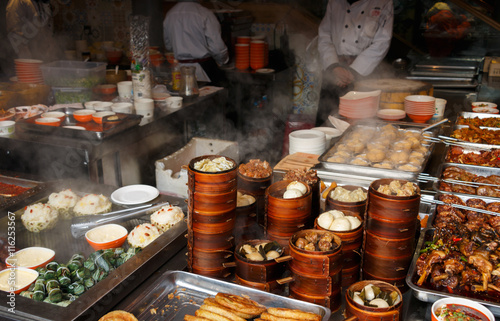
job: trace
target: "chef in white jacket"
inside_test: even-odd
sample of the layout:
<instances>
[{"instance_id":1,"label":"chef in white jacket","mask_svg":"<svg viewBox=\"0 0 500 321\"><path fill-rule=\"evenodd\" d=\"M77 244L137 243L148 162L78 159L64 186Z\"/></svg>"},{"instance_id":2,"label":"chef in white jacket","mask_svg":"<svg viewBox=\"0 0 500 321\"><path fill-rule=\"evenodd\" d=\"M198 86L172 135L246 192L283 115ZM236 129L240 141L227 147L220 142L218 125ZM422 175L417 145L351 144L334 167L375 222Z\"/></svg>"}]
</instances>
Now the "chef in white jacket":
<instances>
[{"instance_id":1,"label":"chef in white jacket","mask_svg":"<svg viewBox=\"0 0 500 321\"><path fill-rule=\"evenodd\" d=\"M163 23L164 40L165 46L168 51L173 51L175 58L179 61L180 65L192 65L196 66L196 76L198 81L214 83L218 85L224 76L224 72L217 67L227 63L229 59L228 50L221 37L221 26L214 13L200 4L195 0L180 0L178 4L171 8L167 13Z\"/></svg>"},{"instance_id":2,"label":"chef in white jacket","mask_svg":"<svg viewBox=\"0 0 500 321\"><path fill-rule=\"evenodd\" d=\"M334 114L338 108L339 97L351 90L355 80L371 74L387 54L392 36L393 20L393 0L330 0L327 7L326 13L319 27L318 34L318 48L323 75L320 103L316 124L321 126L330 114Z\"/></svg>"}]
</instances>

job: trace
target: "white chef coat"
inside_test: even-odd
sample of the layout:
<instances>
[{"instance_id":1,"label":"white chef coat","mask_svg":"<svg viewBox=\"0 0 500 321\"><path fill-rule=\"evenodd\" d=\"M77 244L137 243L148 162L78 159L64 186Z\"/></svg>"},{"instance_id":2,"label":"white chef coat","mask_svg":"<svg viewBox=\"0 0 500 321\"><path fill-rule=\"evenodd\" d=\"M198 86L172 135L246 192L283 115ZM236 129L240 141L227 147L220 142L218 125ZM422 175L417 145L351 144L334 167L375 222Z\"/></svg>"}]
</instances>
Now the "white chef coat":
<instances>
[{"instance_id":1,"label":"white chef coat","mask_svg":"<svg viewBox=\"0 0 500 321\"><path fill-rule=\"evenodd\" d=\"M329 0L326 13L319 27L318 34L318 49L323 70L335 63L339 63L339 56L356 56L350 67L363 76L369 75L382 60L388 52L392 36L393 20L393 0L360 0L351 5L345 0Z\"/></svg>"},{"instance_id":2,"label":"white chef coat","mask_svg":"<svg viewBox=\"0 0 500 321\"><path fill-rule=\"evenodd\" d=\"M190 60L211 57L220 65L227 63L229 59L227 48L221 37L221 29L220 24L213 12L196 2L180 2L169 10L163 22L164 40L165 46L168 51L173 51L177 60ZM183 65L196 65L196 75L198 81L211 81L198 63L192 64L180 64Z\"/></svg>"}]
</instances>

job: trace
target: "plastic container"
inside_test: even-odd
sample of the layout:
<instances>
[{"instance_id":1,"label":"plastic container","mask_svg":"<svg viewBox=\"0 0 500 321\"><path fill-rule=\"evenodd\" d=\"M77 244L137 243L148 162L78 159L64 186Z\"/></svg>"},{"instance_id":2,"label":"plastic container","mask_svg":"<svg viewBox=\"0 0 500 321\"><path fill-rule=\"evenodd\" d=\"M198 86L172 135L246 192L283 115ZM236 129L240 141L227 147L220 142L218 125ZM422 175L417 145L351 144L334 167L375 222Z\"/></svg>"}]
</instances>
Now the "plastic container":
<instances>
[{"instance_id":1,"label":"plastic container","mask_svg":"<svg viewBox=\"0 0 500 321\"><path fill-rule=\"evenodd\" d=\"M106 75L106 63L102 62L65 61L61 60L42 65L41 68L45 84L55 87L66 87L91 88L97 85L105 83Z\"/></svg>"},{"instance_id":2,"label":"plastic container","mask_svg":"<svg viewBox=\"0 0 500 321\"><path fill-rule=\"evenodd\" d=\"M57 104L74 103L79 103L89 101L92 99L92 92L90 88L81 88L59 87L54 87L52 88L55 100Z\"/></svg>"}]
</instances>

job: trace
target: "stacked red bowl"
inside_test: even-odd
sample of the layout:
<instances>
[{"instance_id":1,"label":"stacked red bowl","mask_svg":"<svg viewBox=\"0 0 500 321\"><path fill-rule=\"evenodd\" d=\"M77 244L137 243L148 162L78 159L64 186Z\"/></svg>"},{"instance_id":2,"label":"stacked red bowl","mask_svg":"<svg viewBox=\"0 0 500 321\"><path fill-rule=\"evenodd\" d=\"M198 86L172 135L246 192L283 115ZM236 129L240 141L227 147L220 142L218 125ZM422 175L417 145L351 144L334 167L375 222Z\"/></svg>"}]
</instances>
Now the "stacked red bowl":
<instances>
[{"instance_id":1,"label":"stacked red bowl","mask_svg":"<svg viewBox=\"0 0 500 321\"><path fill-rule=\"evenodd\" d=\"M255 70L260 69L266 66L267 64L267 49L266 42L262 40L252 40L250 43L250 67Z\"/></svg>"},{"instance_id":2,"label":"stacked red bowl","mask_svg":"<svg viewBox=\"0 0 500 321\"><path fill-rule=\"evenodd\" d=\"M379 105L381 90L374 91L366 92L352 91L348 92L345 96L340 97L339 108L339 113L340 115L350 119L356 119L371 118L375 116L377 112Z\"/></svg>"},{"instance_id":3,"label":"stacked red bowl","mask_svg":"<svg viewBox=\"0 0 500 321\"><path fill-rule=\"evenodd\" d=\"M404 103L405 111L409 118L411 118L414 122L419 123L424 123L432 118L435 112L435 97L424 95L411 95L405 97Z\"/></svg>"},{"instance_id":4,"label":"stacked red bowl","mask_svg":"<svg viewBox=\"0 0 500 321\"><path fill-rule=\"evenodd\" d=\"M43 61L32 59L15 59L15 65L16 73L19 82L23 83L42 84L44 83L42 73L40 67Z\"/></svg>"},{"instance_id":5,"label":"stacked red bowl","mask_svg":"<svg viewBox=\"0 0 500 321\"><path fill-rule=\"evenodd\" d=\"M249 68L250 64L250 48L249 44L239 43L238 42L235 46L235 67L240 70L244 70Z\"/></svg>"}]
</instances>

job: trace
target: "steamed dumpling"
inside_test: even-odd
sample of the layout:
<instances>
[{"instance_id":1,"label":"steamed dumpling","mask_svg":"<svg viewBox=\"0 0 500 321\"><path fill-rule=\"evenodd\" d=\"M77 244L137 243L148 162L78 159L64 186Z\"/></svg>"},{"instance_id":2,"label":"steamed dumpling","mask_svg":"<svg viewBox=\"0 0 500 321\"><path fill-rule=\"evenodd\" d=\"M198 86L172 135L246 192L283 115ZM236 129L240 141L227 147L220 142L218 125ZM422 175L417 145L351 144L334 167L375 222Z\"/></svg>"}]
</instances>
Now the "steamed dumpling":
<instances>
[{"instance_id":1,"label":"steamed dumpling","mask_svg":"<svg viewBox=\"0 0 500 321\"><path fill-rule=\"evenodd\" d=\"M283 198L285 199L289 199L301 197L303 195L300 190L294 189L289 189L284 193Z\"/></svg>"},{"instance_id":2,"label":"steamed dumpling","mask_svg":"<svg viewBox=\"0 0 500 321\"><path fill-rule=\"evenodd\" d=\"M347 231L352 229L350 221L346 218L344 217L340 217L342 218L338 218L333 221L329 229L333 231Z\"/></svg>"},{"instance_id":3,"label":"steamed dumpling","mask_svg":"<svg viewBox=\"0 0 500 321\"><path fill-rule=\"evenodd\" d=\"M302 195L306 193L307 192L307 188L304 183L302 183L298 181L294 181L289 184L288 184L286 189L288 190L293 189L299 190L302 194Z\"/></svg>"},{"instance_id":4,"label":"steamed dumpling","mask_svg":"<svg viewBox=\"0 0 500 321\"><path fill-rule=\"evenodd\" d=\"M351 229L355 229L361 225L361 222L357 217L353 216L345 216L345 218L349 220L351 225Z\"/></svg>"},{"instance_id":5,"label":"steamed dumpling","mask_svg":"<svg viewBox=\"0 0 500 321\"><path fill-rule=\"evenodd\" d=\"M343 218L345 216L343 212L336 210L330 210L332 211L328 211L333 215L334 219L341 218Z\"/></svg>"},{"instance_id":6,"label":"steamed dumpling","mask_svg":"<svg viewBox=\"0 0 500 321\"><path fill-rule=\"evenodd\" d=\"M334 219L334 217L332 213L330 212L325 212L320 215L319 216L317 222L319 226L325 229L329 229Z\"/></svg>"}]
</instances>

